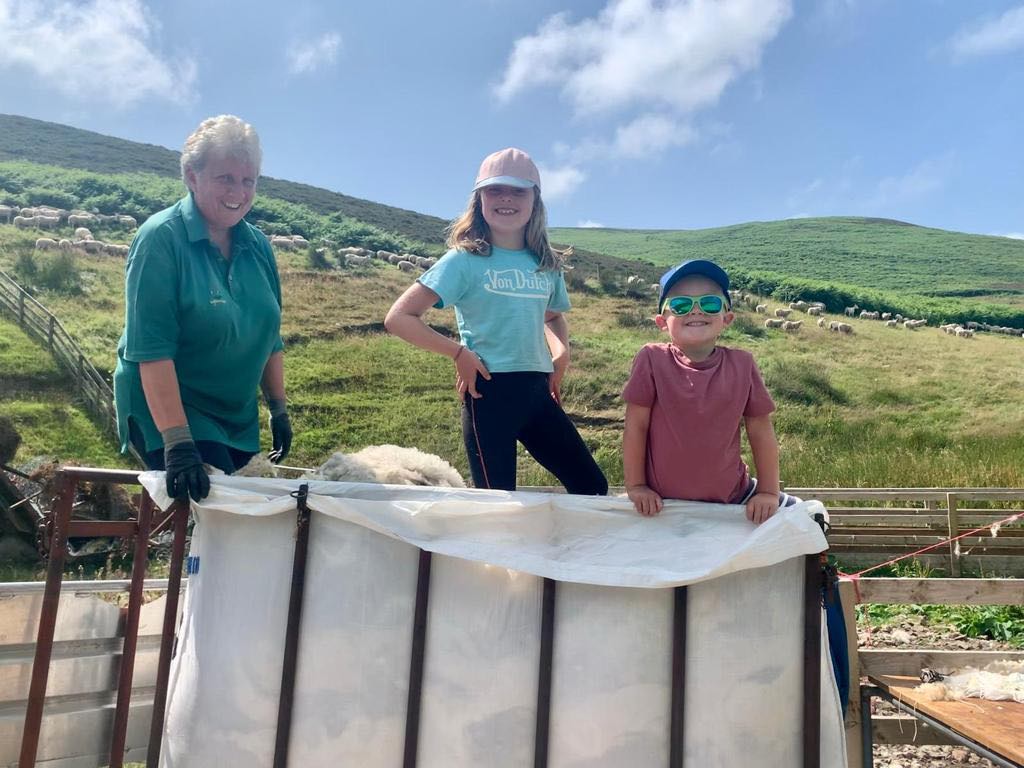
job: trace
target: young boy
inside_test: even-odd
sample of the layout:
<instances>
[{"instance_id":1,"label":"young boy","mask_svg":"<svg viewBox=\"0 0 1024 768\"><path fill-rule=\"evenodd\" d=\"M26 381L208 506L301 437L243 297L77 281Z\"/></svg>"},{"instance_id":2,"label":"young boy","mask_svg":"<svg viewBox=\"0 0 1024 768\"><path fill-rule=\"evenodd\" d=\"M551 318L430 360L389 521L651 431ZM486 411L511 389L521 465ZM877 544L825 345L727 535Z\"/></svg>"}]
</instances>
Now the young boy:
<instances>
[{"instance_id":1,"label":"young boy","mask_svg":"<svg viewBox=\"0 0 1024 768\"><path fill-rule=\"evenodd\" d=\"M750 352L716 345L719 336L734 319L729 296L729 279L725 271L711 261L697 259L684 262L662 275L656 324L669 334L669 343L647 343L635 357L630 377L623 391L626 408L623 454L626 491L640 515L650 516L662 511L663 497L745 505L747 518L756 523L765 522L779 507L794 504L798 500L779 491L779 449L770 418L775 406ZM740 454L740 421L745 427L759 479L751 478Z\"/></svg>"}]
</instances>

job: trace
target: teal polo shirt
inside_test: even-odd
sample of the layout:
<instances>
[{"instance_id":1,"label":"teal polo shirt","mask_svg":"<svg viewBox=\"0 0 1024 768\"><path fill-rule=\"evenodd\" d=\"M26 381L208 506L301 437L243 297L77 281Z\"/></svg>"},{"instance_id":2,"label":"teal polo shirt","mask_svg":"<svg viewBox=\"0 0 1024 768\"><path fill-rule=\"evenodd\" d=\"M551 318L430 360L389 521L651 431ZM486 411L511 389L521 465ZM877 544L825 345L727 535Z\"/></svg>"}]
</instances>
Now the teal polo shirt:
<instances>
[{"instance_id":1,"label":"teal polo shirt","mask_svg":"<svg viewBox=\"0 0 1024 768\"><path fill-rule=\"evenodd\" d=\"M225 259L210 240L207 225L190 194L174 205L150 217L139 229L127 257L125 327L118 346L118 361L114 376L115 401L122 451L127 450L130 420L143 435L146 452L162 448L162 440L149 412L141 383L138 363L170 358L175 364L183 406L194 440L215 441L243 451L259 451L258 389L269 355L284 348L280 336L281 304L280 281L273 252L264 234L243 220L233 228L231 260Z\"/></svg>"}]
</instances>

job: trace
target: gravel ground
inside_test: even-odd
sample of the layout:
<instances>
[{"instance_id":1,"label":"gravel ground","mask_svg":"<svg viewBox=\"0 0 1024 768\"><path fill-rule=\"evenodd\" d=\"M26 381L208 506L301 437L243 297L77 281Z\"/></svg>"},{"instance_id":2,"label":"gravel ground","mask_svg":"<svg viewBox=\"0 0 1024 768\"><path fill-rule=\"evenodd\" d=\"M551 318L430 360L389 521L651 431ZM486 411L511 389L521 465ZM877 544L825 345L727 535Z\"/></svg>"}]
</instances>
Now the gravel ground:
<instances>
[{"instance_id":1,"label":"gravel ground","mask_svg":"<svg viewBox=\"0 0 1024 768\"><path fill-rule=\"evenodd\" d=\"M863 626L857 626L860 648L908 648L954 650L1014 650L1008 644L982 638L968 638L950 626L930 625L921 617L913 617L900 623L881 628L873 628L869 631ZM996 768L995 764L963 746L874 745L874 768ZM896 712L892 706L875 698L876 711L883 713Z\"/></svg>"}]
</instances>

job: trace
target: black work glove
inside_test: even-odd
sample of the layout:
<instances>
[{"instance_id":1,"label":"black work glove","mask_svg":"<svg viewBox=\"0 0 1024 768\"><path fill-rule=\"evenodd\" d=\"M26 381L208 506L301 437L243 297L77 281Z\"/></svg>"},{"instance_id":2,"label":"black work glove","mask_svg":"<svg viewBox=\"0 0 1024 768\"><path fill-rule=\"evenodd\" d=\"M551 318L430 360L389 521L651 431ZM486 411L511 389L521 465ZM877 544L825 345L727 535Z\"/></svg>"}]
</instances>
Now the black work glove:
<instances>
[{"instance_id":1,"label":"black work glove","mask_svg":"<svg viewBox=\"0 0 1024 768\"><path fill-rule=\"evenodd\" d=\"M272 449L268 455L269 460L274 463L279 463L284 460L290 451L293 435L292 429L284 400L269 399L268 403L271 414L269 423L272 440Z\"/></svg>"},{"instance_id":2,"label":"black work glove","mask_svg":"<svg viewBox=\"0 0 1024 768\"><path fill-rule=\"evenodd\" d=\"M182 499L189 495L194 501L199 501L207 496L210 490L210 482L199 453L193 441L190 439L165 446L166 489L169 496L176 499Z\"/></svg>"}]
</instances>

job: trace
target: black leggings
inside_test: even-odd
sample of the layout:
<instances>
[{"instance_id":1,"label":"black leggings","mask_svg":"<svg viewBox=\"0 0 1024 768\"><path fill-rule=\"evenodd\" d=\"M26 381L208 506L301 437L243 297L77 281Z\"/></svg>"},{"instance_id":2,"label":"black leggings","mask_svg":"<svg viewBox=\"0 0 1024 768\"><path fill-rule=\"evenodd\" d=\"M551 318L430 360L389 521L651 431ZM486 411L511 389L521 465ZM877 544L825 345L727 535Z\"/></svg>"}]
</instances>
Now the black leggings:
<instances>
[{"instance_id":1,"label":"black leggings","mask_svg":"<svg viewBox=\"0 0 1024 768\"><path fill-rule=\"evenodd\" d=\"M570 419L549 394L547 374L539 372L493 373L489 381L478 376L476 387L482 398L473 398L467 391L462 409L463 437L474 485L479 488L516 490L516 446L517 440L544 467L557 477L569 493L588 495L607 495L608 483Z\"/></svg>"},{"instance_id":2,"label":"black leggings","mask_svg":"<svg viewBox=\"0 0 1024 768\"><path fill-rule=\"evenodd\" d=\"M256 453L243 451L218 442L201 440L194 442L203 462L221 470L227 474L232 474L246 465ZM142 456L147 468L151 470L165 470L164 448L160 448L152 451L145 451L144 442L141 431L133 420L129 420L129 438L134 447Z\"/></svg>"}]
</instances>

